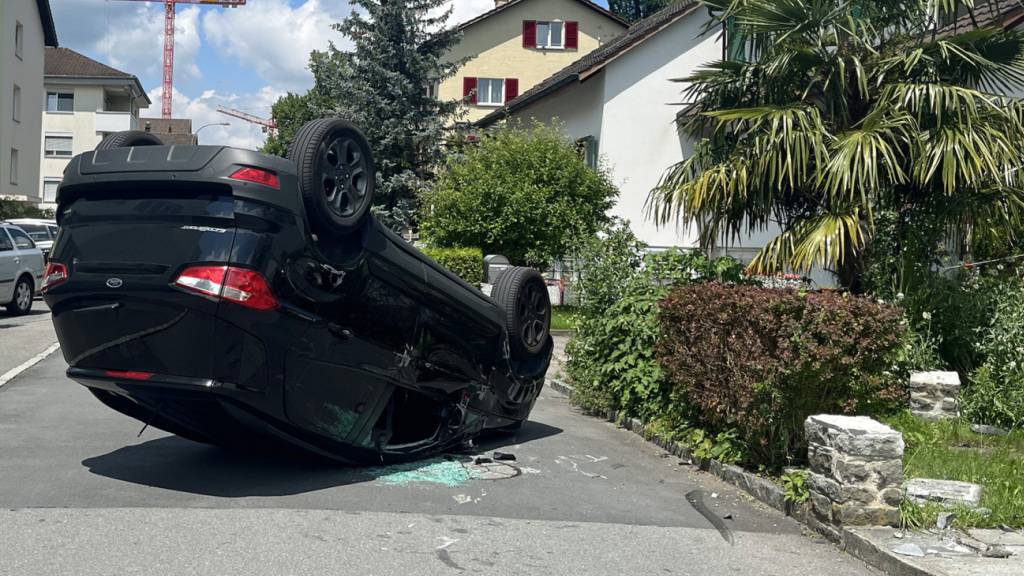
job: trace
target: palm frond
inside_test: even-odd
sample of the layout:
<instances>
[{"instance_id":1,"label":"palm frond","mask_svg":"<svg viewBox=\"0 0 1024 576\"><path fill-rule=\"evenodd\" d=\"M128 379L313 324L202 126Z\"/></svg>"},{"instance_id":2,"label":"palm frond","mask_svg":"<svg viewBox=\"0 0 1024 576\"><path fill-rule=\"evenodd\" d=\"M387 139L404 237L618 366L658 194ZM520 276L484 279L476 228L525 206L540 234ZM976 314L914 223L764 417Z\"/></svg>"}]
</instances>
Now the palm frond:
<instances>
[{"instance_id":1,"label":"palm frond","mask_svg":"<svg viewBox=\"0 0 1024 576\"><path fill-rule=\"evenodd\" d=\"M832 204L858 202L867 209L867 216L871 217L872 206L880 193L891 186L906 183L908 176L903 169L906 153L916 145L917 122L906 113L889 114L883 109L878 109L868 116L854 129L838 134L830 146L830 158L819 180Z\"/></svg>"},{"instance_id":2,"label":"palm frond","mask_svg":"<svg viewBox=\"0 0 1024 576\"><path fill-rule=\"evenodd\" d=\"M752 260L748 266L749 271L756 274L773 274L790 270L808 272L815 266L834 269L842 265L849 254L860 252L867 243L867 235L858 212L854 211L829 213L799 221L770 241Z\"/></svg>"}]
</instances>

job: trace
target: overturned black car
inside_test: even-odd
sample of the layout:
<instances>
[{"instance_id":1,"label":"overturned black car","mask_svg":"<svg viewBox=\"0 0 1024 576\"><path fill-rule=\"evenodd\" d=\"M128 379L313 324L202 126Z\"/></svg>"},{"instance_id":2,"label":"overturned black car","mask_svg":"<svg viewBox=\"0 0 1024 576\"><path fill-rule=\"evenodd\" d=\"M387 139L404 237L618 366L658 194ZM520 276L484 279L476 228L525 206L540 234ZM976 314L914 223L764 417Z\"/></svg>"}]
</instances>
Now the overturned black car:
<instances>
[{"instance_id":1,"label":"overturned black car","mask_svg":"<svg viewBox=\"0 0 1024 576\"><path fill-rule=\"evenodd\" d=\"M148 132L110 134L95 150L72 158L59 189L57 216L60 228L42 288L72 379L84 385L105 405L155 427L199 442L249 448L286 444L350 463L406 460L452 449L488 429L513 430L525 422L540 391L551 358L550 305L544 280L534 269L510 268L498 278L489 297L454 275L377 222L370 212L375 186L374 162L367 141L354 126L338 118L312 121L298 133L286 159L222 146L164 146Z\"/></svg>"}]
</instances>

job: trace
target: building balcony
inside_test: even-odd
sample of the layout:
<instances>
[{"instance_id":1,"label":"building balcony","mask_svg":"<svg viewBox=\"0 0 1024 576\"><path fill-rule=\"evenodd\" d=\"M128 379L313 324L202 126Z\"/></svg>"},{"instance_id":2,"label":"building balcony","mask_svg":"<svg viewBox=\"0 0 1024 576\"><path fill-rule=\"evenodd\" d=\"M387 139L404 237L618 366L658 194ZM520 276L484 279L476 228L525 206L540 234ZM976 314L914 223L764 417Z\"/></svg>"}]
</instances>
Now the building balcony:
<instances>
[{"instance_id":1,"label":"building balcony","mask_svg":"<svg viewBox=\"0 0 1024 576\"><path fill-rule=\"evenodd\" d=\"M129 112L97 111L95 115L95 132L109 133L137 129L138 123L137 118Z\"/></svg>"}]
</instances>

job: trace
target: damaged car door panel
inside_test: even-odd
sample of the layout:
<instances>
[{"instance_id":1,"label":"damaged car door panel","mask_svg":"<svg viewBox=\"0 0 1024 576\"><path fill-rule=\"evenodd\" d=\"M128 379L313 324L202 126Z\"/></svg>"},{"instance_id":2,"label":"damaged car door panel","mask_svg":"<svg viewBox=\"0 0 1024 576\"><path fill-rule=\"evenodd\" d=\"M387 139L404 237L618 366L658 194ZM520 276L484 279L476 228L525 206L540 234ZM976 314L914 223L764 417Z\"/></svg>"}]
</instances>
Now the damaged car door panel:
<instances>
[{"instance_id":1,"label":"damaged car door panel","mask_svg":"<svg viewBox=\"0 0 1024 576\"><path fill-rule=\"evenodd\" d=\"M356 128L341 120L323 118L300 130L287 159L221 146L162 146L143 133L119 133L108 137L97 149L72 158L58 191L58 235L42 287L72 379L84 385L105 405L156 427L196 441L249 448L286 444L346 462L367 463L412 459L458 447L486 429L515 429L527 418L541 388L553 348L549 335L550 307L540 274L530 269L510 268L492 300L436 263L382 225L369 212L375 180L370 149Z\"/></svg>"}]
</instances>

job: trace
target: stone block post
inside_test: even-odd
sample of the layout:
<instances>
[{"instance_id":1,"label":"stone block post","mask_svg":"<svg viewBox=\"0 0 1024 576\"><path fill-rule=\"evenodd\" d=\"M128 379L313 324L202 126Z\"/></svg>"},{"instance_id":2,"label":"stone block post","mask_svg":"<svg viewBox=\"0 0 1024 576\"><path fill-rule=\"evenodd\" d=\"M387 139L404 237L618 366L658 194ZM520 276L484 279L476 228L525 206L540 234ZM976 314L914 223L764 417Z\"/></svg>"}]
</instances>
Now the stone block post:
<instances>
[{"instance_id":1,"label":"stone block post","mask_svg":"<svg viewBox=\"0 0 1024 576\"><path fill-rule=\"evenodd\" d=\"M911 374L910 385L910 404L911 412L916 416L933 420L958 417L959 407L958 403L961 383L957 372L920 372Z\"/></svg>"},{"instance_id":2,"label":"stone block post","mask_svg":"<svg viewBox=\"0 0 1024 576\"><path fill-rule=\"evenodd\" d=\"M899 522L899 507L902 497L904 440L901 433L870 418L861 416L815 415L805 420L805 430L809 445L810 471L808 481L812 513L821 521L833 525L881 525L896 526Z\"/></svg>"}]
</instances>

